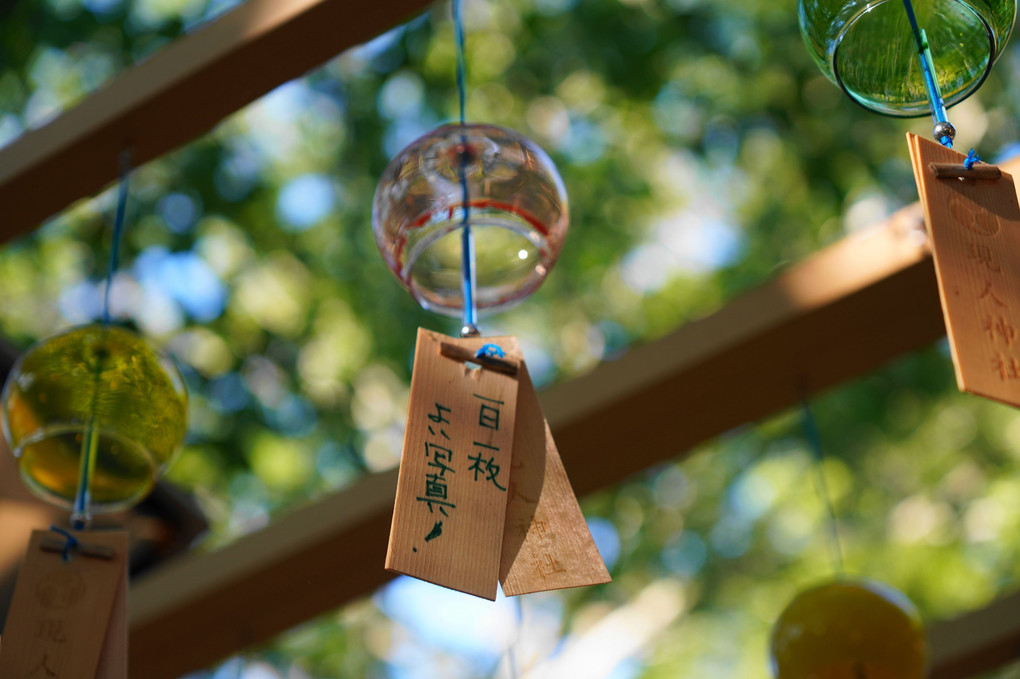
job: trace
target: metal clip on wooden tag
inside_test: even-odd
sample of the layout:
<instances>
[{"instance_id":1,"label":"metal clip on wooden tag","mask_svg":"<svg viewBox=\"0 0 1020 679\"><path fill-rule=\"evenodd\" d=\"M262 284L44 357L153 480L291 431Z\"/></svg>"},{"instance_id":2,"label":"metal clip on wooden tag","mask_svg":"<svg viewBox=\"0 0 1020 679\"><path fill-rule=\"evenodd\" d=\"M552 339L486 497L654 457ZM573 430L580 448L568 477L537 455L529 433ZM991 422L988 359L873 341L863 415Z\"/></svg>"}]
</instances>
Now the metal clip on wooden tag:
<instances>
[{"instance_id":1,"label":"metal clip on wooden tag","mask_svg":"<svg viewBox=\"0 0 1020 679\"><path fill-rule=\"evenodd\" d=\"M968 169L963 163L964 155L915 135L908 135L915 176L929 232L943 311L959 389L1020 407L1020 207L1013 178L995 166L977 164Z\"/></svg>"},{"instance_id":2,"label":"metal clip on wooden tag","mask_svg":"<svg viewBox=\"0 0 1020 679\"><path fill-rule=\"evenodd\" d=\"M507 595L607 582L609 578L569 484L515 338L451 338L419 328L406 431L385 568L491 600L495 599L498 580ZM499 352L486 351L490 345Z\"/></svg>"},{"instance_id":3,"label":"metal clip on wooden tag","mask_svg":"<svg viewBox=\"0 0 1020 679\"><path fill-rule=\"evenodd\" d=\"M47 531L34 531L19 575L0 648L0 679L127 679L127 569L128 537L126 532L86 532L77 534L78 542L69 546L69 538Z\"/></svg>"}]
</instances>

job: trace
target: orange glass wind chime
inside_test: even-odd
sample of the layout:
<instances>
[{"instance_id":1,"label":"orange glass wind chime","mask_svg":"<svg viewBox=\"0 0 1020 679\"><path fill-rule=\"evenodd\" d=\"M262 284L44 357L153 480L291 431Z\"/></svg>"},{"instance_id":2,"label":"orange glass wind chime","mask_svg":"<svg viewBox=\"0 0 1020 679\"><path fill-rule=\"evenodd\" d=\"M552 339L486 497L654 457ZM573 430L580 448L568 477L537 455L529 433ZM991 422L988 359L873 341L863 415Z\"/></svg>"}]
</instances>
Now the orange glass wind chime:
<instances>
[{"instance_id":1,"label":"orange glass wind chime","mask_svg":"<svg viewBox=\"0 0 1020 679\"><path fill-rule=\"evenodd\" d=\"M70 527L34 531L18 580L0 650L0 677L44 676L65 679L124 679L127 675L127 628L126 617L128 538L126 531L90 530L93 514L123 510L144 498L185 438L187 416L187 397L184 383L175 366L137 334L110 322L110 296L127 209L129 166L123 158L110 261L100 323L73 328L32 346L17 360L1 393L3 434L18 463L21 479L34 494L49 503L71 510Z\"/></svg>"},{"instance_id":2,"label":"orange glass wind chime","mask_svg":"<svg viewBox=\"0 0 1020 679\"><path fill-rule=\"evenodd\" d=\"M381 177L373 202L373 228L380 251L392 271L424 309L462 318L460 337L449 337L419 328L405 437L386 563L388 569L492 600L500 583L506 595L608 582L609 577L573 494L515 337L480 337L478 310L500 310L522 301L537 289L556 261L568 228L567 195L555 166L543 150L517 132L496 125L466 124L464 39L460 0L453 1L460 123L441 126L409 145L392 160Z\"/></svg>"},{"instance_id":3,"label":"orange glass wind chime","mask_svg":"<svg viewBox=\"0 0 1020 679\"><path fill-rule=\"evenodd\" d=\"M1012 308L1020 308L1020 235L1020 212L1012 179L995 167L984 165L973 151L966 156L951 150L957 133L945 110L975 92L989 72L1010 34L1016 15L1015 0L978 0L967 3L945 0L847 0L799 0L800 26L808 47L825 74L863 107L892 116L932 115L934 143L909 134L908 139L936 267L941 297L959 388L1020 406L1020 363L1012 357L1008 334L988 333L987 328L1012 328ZM820 493L829 504L839 578L798 594L774 625L771 649L773 674L779 679L844 678L849 679L921 679L927 673L928 651L920 617L911 603L896 591L874 581L848 579L843 575L835 516L824 485L821 466L821 442L809 409L804 405L805 434L817 458Z\"/></svg>"}]
</instances>

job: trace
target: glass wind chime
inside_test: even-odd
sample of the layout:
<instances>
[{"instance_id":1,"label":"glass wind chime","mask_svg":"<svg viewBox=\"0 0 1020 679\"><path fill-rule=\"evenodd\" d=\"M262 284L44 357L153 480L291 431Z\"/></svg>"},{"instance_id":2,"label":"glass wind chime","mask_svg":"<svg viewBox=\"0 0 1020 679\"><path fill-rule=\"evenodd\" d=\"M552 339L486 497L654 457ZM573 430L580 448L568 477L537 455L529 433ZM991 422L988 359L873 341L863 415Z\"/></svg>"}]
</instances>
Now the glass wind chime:
<instances>
[{"instance_id":1,"label":"glass wind chime","mask_svg":"<svg viewBox=\"0 0 1020 679\"><path fill-rule=\"evenodd\" d=\"M0 662L0 676L45 676L126 677L126 597L128 535L124 531L90 530L93 514L124 510L144 498L183 441L186 432L187 400L185 385L175 366L140 336L111 322L110 298L127 208L129 167L123 159L109 268L106 281L101 322L71 329L33 345L15 363L1 395L3 434L17 461L22 480L34 494L48 503L71 510L70 531L58 527L34 532L10 610Z\"/></svg>"},{"instance_id":2,"label":"glass wind chime","mask_svg":"<svg viewBox=\"0 0 1020 679\"><path fill-rule=\"evenodd\" d=\"M799 0L799 19L801 30L809 51L825 75L839 86L853 101L875 112L898 117L913 117L931 113L934 122L933 137L943 145L951 146L956 131L946 117L946 109L973 94L986 78L1008 39L1016 14L1014 0L871 0Z\"/></svg>"},{"instance_id":3,"label":"glass wind chime","mask_svg":"<svg viewBox=\"0 0 1020 679\"><path fill-rule=\"evenodd\" d=\"M373 228L377 244L389 268L424 309L463 319L459 338L448 337L422 329L418 333L408 417L386 568L493 600L498 580L507 595L606 582L609 578L569 485L515 337L482 338L478 326L478 312L501 310L523 301L538 288L557 260L568 226L567 195L555 166L543 150L519 133L499 126L466 123L464 35L460 0L453 1L460 122L441 126L409 145L392 160L380 179L373 202Z\"/></svg>"},{"instance_id":4,"label":"glass wind chime","mask_svg":"<svg viewBox=\"0 0 1020 679\"><path fill-rule=\"evenodd\" d=\"M982 216L985 206L995 203L1000 214L1010 213L1020 221L1020 210L1011 180L1000 197L988 193L1001 175L997 168L981 167L974 151L965 157L951 150L957 131L948 119L946 109L973 93L983 82L1007 40L1017 12L1014 0L825 0L799 0L800 27L810 52L824 73L861 106L886 115L904 117L932 114L934 144L911 135L909 139L936 265L945 316L951 335L959 384L964 388L958 344L979 332L992 283L1006 287L1001 281L963 281L976 286L972 300L966 300L966 320L951 310L944 291L949 279L959 296L960 276L945 264L970 255L959 252L959 238L946 238L947 230L967 231L992 238L1002 226L998 216L993 229ZM779 617L773 629L771 650L773 674L779 679L808 679L812 677L845 677L849 679L921 679L927 671L927 647L918 612L904 596L880 583L843 576L836 523L819 469L820 493L828 503L835 542L837 579L798 594ZM804 406L805 434L820 465L822 444L809 410ZM993 258L994 244L980 244L988 253L989 272L1006 275ZM997 347L982 346L976 359L988 374L990 353ZM943 209L936 205L939 195L947 202ZM939 180L957 184L937 186ZM1006 401L1001 394L985 393Z\"/></svg>"}]
</instances>

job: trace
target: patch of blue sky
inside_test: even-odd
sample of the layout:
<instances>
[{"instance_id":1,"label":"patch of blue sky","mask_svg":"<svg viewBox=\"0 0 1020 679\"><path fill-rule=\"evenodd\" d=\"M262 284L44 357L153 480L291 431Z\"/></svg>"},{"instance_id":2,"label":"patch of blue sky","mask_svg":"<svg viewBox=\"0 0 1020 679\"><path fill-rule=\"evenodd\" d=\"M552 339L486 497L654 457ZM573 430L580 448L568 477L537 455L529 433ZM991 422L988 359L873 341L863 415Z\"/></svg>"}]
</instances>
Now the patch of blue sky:
<instances>
[{"instance_id":1,"label":"patch of blue sky","mask_svg":"<svg viewBox=\"0 0 1020 679\"><path fill-rule=\"evenodd\" d=\"M164 293L180 305L191 317L200 322L209 322L222 314L226 303L227 293L225 286L217 275L201 257L191 251L169 252L166 248L155 246L146 249L139 254L132 269L143 289L154 289Z\"/></svg>"},{"instance_id":2,"label":"patch of blue sky","mask_svg":"<svg viewBox=\"0 0 1020 679\"><path fill-rule=\"evenodd\" d=\"M158 203L156 209L170 230L180 234L186 233L191 229L201 212L201 207L196 198L185 193L175 192L164 196Z\"/></svg>"},{"instance_id":3,"label":"patch of blue sky","mask_svg":"<svg viewBox=\"0 0 1020 679\"><path fill-rule=\"evenodd\" d=\"M680 140L693 141L701 136L704 124L704 115L699 105L689 97L684 87L677 83L672 82L665 84L655 98L652 111L655 122L662 131Z\"/></svg>"},{"instance_id":4,"label":"patch of blue sky","mask_svg":"<svg viewBox=\"0 0 1020 679\"><path fill-rule=\"evenodd\" d=\"M279 86L263 97L259 103L259 108L275 121L283 123L292 123L297 121L304 113L311 101L313 93L308 84L303 80L293 80Z\"/></svg>"},{"instance_id":5,"label":"patch of blue sky","mask_svg":"<svg viewBox=\"0 0 1020 679\"><path fill-rule=\"evenodd\" d=\"M547 16L553 16L565 13L574 8L577 4L578 0L535 0L534 5L535 9L541 14Z\"/></svg>"},{"instance_id":6,"label":"patch of blue sky","mask_svg":"<svg viewBox=\"0 0 1020 679\"><path fill-rule=\"evenodd\" d=\"M646 294L658 291L670 280L672 273L672 258L670 252L659 244L645 243L637 246L628 251L623 257L620 264L621 277L626 285L636 292Z\"/></svg>"},{"instance_id":7,"label":"patch of blue sky","mask_svg":"<svg viewBox=\"0 0 1020 679\"><path fill-rule=\"evenodd\" d=\"M124 5L124 0L82 0L82 5L89 11L98 18L103 19L118 11Z\"/></svg>"},{"instance_id":8,"label":"patch of blue sky","mask_svg":"<svg viewBox=\"0 0 1020 679\"><path fill-rule=\"evenodd\" d=\"M598 328L602 336L604 344L602 356L602 360L613 360L619 358L624 354L631 343L631 334L625 327L614 321L610 320L603 320L598 323Z\"/></svg>"},{"instance_id":9,"label":"patch of blue sky","mask_svg":"<svg viewBox=\"0 0 1020 679\"><path fill-rule=\"evenodd\" d=\"M708 555L708 548L703 538L696 532L689 530L685 530L667 543L660 555L663 565L671 572L678 575L691 578L697 575L705 565Z\"/></svg>"},{"instance_id":10,"label":"patch of blue sky","mask_svg":"<svg viewBox=\"0 0 1020 679\"><path fill-rule=\"evenodd\" d=\"M757 521L772 507L779 495L779 489L756 466L743 471L728 487L726 493L726 502L733 515L739 520L750 523Z\"/></svg>"},{"instance_id":11,"label":"patch of blue sky","mask_svg":"<svg viewBox=\"0 0 1020 679\"><path fill-rule=\"evenodd\" d=\"M392 646L387 658L387 676L393 679L433 679L438 676L447 679L470 679L491 674L491 663L471 663L460 657L440 654L434 649L414 638L402 638Z\"/></svg>"},{"instance_id":12,"label":"patch of blue sky","mask_svg":"<svg viewBox=\"0 0 1020 679\"><path fill-rule=\"evenodd\" d=\"M621 263L621 274L625 283L633 290L645 294L658 291L676 275L705 275L736 262L743 251L744 237L741 230L722 216L723 210L711 205L683 211L661 218L654 226L651 240L635 247L624 256Z\"/></svg>"},{"instance_id":13,"label":"patch of blue sky","mask_svg":"<svg viewBox=\"0 0 1020 679\"><path fill-rule=\"evenodd\" d=\"M168 334L182 327L184 323L183 313L180 305L168 294L164 290L151 287L143 288L141 297L133 310L133 314L144 335L163 335Z\"/></svg>"},{"instance_id":14,"label":"patch of blue sky","mask_svg":"<svg viewBox=\"0 0 1020 679\"><path fill-rule=\"evenodd\" d=\"M609 520L597 517L587 519L587 525L598 550L607 568L612 569L618 560L620 553L620 539L614 524Z\"/></svg>"},{"instance_id":15,"label":"patch of blue sky","mask_svg":"<svg viewBox=\"0 0 1020 679\"><path fill-rule=\"evenodd\" d=\"M310 434L315 428L318 420L317 412L310 402L299 396L292 394L287 394L281 401L272 408L263 408L263 415L268 424L276 430L287 436L300 437Z\"/></svg>"},{"instance_id":16,"label":"patch of blue sky","mask_svg":"<svg viewBox=\"0 0 1020 679\"><path fill-rule=\"evenodd\" d=\"M251 395L242 376L235 372L229 372L210 381L207 392L212 406L221 412L237 412L244 408L251 400Z\"/></svg>"},{"instance_id":17,"label":"patch of blue sky","mask_svg":"<svg viewBox=\"0 0 1020 679\"><path fill-rule=\"evenodd\" d=\"M90 281L81 281L61 291L58 301L58 307L63 318L74 324L85 324L101 317L102 309L103 286Z\"/></svg>"},{"instance_id":18,"label":"patch of blue sky","mask_svg":"<svg viewBox=\"0 0 1020 679\"><path fill-rule=\"evenodd\" d=\"M555 379L557 365L549 351L538 341L530 343L521 338L522 353L527 359L528 370L534 384L538 389L547 386Z\"/></svg>"},{"instance_id":19,"label":"patch of blue sky","mask_svg":"<svg viewBox=\"0 0 1020 679\"><path fill-rule=\"evenodd\" d=\"M332 212L336 205L337 193L330 178L324 175L311 173L299 176L287 183L279 193L276 204L276 215L283 228L292 231L304 231L319 223Z\"/></svg>"},{"instance_id":20,"label":"patch of blue sky","mask_svg":"<svg viewBox=\"0 0 1020 679\"><path fill-rule=\"evenodd\" d=\"M604 679L634 679L642 674L645 666L638 658L630 657L618 662Z\"/></svg>"},{"instance_id":21,"label":"patch of blue sky","mask_svg":"<svg viewBox=\"0 0 1020 679\"><path fill-rule=\"evenodd\" d=\"M412 119L420 116L424 102L425 88L424 83L419 75L410 71L400 71L389 78L379 90L377 98L377 107L380 114L385 117L392 120L401 119Z\"/></svg>"},{"instance_id":22,"label":"patch of blue sky","mask_svg":"<svg viewBox=\"0 0 1020 679\"><path fill-rule=\"evenodd\" d=\"M425 644L444 652L452 653L482 668L491 668L513 640L517 626L516 604L498 592L496 602L491 602L401 575L376 595L376 602L385 614L406 628Z\"/></svg>"},{"instance_id":23,"label":"patch of blue sky","mask_svg":"<svg viewBox=\"0 0 1020 679\"><path fill-rule=\"evenodd\" d=\"M1001 163L1020 154L1020 141L1013 141L1006 144L996 153L992 157L991 163Z\"/></svg>"},{"instance_id":24,"label":"patch of blue sky","mask_svg":"<svg viewBox=\"0 0 1020 679\"><path fill-rule=\"evenodd\" d=\"M383 142L384 150L388 157L393 157L411 143L431 130L438 126L438 120L434 114L427 112L418 118L401 118L386 126Z\"/></svg>"},{"instance_id":25,"label":"patch of blue sky","mask_svg":"<svg viewBox=\"0 0 1020 679\"><path fill-rule=\"evenodd\" d=\"M406 25L400 25L370 41L348 51L345 56L349 63L353 63L355 72L363 71L369 68L378 72L386 72L391 69L394 60L388 57L395 52L406 29Z\"/></svg>"},{"instance_id":26,"label":"patch of blue sky","mask_svg":"<svg viewBox=\"0 0 1020 679\"><path fill-rule=\"evenodd\" d=\"M675 266L689 274L706 274L731 264L737 260L742 250L743 242L743 235L741 230L733 224L710 214L701 214L697 211L687 211L660 221L657 228L659 239L672 253Z\"/></svg>"},{"instance_id":27,"label":"patch of blue sky","mask_svg":"<svg viewBox=\"0 0 1020 679\"><path fill-rule=\"evenodd\" d=\"M186 30L190 32L197 28L206 24L228 11L241 4L244 0L209 0L201 13L197 14L188 21L185 26Z\"/></svg>"},{"instance_id":28,"label":"patch of blue sky","mask_svg":"<svg viewBox=\"0 0 1020 679\"><path fill-rule=\"evenodd\" d=\"M42 87L34 92L27 101L23 111L22 117L26 127L33 129L41 127L56 118L64 109L58 96L50 88Z\"/></svg>"},{"instance_id":29,"label":"patch of blue sky","mask_svg":"<svg viewBox=\"0 0 1020 679\"><path fill-rule=\"evenodd\" d=\"M263 158L264 162L281 162L291 157L301 145L301 130L298 124L307 111L312 99L312 91L304 80L296 80L281 85L248 108L243 115L247 124L246 143Z\"/></svg>"},{"instance_id":30,"label":"patch of blue sky","mask_svg":"<svg viewBox=\"0 0 1020 679\"><path fill-rule=\"evenodd\" d=\"M275 668L265 663L258 662L254 663L246 663L240 676L240 679L281 679L282 675Z\"/></svg>"},{"instance_id":31,"label":"patch of blue sky","mask_svg":"<svg viewBox=\"0 0 1020 679\"><path fill-rule=\"evenodd\" d=\"M569 158L572 163L579 165L591 164L604 156L607 143L606 136L600 125L589 119L572 119L567 134L563 137L562 142L558 145L558 149Z\"/></svg>"},{"instance_id":32,"label":"patch of blue sky","mask_svg":"<svg viewBox=\"0 0 1020 679\"><path fill-rule=\"evenodd\" d=\"M11 113L0 116L0 147L5 146L21 135L23 131L23 127L19 118Z\"/></svg>"},{"instance_id":33,"label":"patch of blue sky","mask_svg":"<svg viewBox=\"0 0 1020 679\"><path fill-rule=\"evenodd\" d=\"M713 527L708 538L713 550L721 556L728 558L737 558L744 555L751 546L752 534L750 527L747 523L727 516L718 521Z\"/></svg>"},{"instance_id":34,"label":"patch of blue sky","mask_svg":"<svg viewBox=\"0 0 1020 679\"><path fill-rule=\"evenodd\" d=\"M214 176L214 183L219 194L226 200L234 202L242 200L248 196L258 180L261 172L267 164L255 147L247 141L246 137L232 137L227 143L229 152L216 169Z\"/></svg>"}]
</instances>

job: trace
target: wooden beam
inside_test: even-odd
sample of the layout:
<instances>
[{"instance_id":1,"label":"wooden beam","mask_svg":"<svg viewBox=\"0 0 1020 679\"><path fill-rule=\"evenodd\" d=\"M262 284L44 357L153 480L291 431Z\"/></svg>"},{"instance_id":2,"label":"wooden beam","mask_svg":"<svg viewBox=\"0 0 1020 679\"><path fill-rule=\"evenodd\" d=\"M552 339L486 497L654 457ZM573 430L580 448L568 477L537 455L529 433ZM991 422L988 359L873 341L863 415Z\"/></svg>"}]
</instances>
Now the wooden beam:
<instances>
[{"instance_id":1,"label":"wooden beam","mask_svg":"<svg viewBox=\"0 0 1020 679\"><path fill-rule=\"evenodd\" d=\"M620 360L604 363L591 373L549 390L543 404L575 490L581 495L619 482L624 477L683 454L694 446L743 423L751 422L801 402L805 396L873 371L895 357L932 343L945 333L919 205L898 212L879 227L849 237L817 253L769 283L734 300L718 313L683 327L657 341L635 348Z\"/></svg>"},{"instance_id":2,"label":"wooden beam","mask_svg":"<svg viewBox=\"0 0 1020 679\"><path fill-rule=\"evenodd\" d=\"M344 50L371 39L427 6L429 0L383 0L379 2L354 2L350 0L250 0L192 33L181 37L149 59L129 69L47 125L27 133L0 151L0 205L5 206L0 224L0 243L32 230L76 200L97 193L118 175L118 156L129 147L135 167L173 150L210 130L225 117L282 84L301 75Z\"/></svg>"},{"instance_id":3,"label":"wooden beam","mask_svg":"<svg viewBox=\"0 0 1020 679\"><path fill-rule=\"evenodd\" d=\"M732 428L798 403L806 395L872 371L891 359L931 343L944 334L933 270L923 234L920 207L914 204L874 228L836 243L719 311L542 394L542 402L576 492L583 494L615 484L634 472L674 459L698 444ZM195 556L170 565L138 583L132 592L132 676L168 679L209 664L372 591L391 577L382 569L397 473L393 471L371 476L217 552Z\"/></svg>"},{"instance_id":4,"label":"wooden beam","mask_svg":"<svg viewBox=\"0 0 1020 679\"><path fill-rule=\"evenodd\" d=\"M932 669L929 679L964 679L993 670L1020 659L1020 591L993 602L985 608L965 614L955 619L937 624L930 629L929 640L932 651Z\"/></svg>"},{"instance_id":5,"label":"wooden beam","mask_svg":"<svg viewBox=\"0 0 1020 679\"><path fill-rule=\"evenodd\" d=\"M151 679L174 679L189 671L198 670L247 647L266 641L302 622L371 592L394 576L383 569L397 476L397 469L364 478L351 487L274 521L269 526L216 552L181 559L151 574L132 587L130 598L130 676Z\"/></svg>"}]
</instances>

